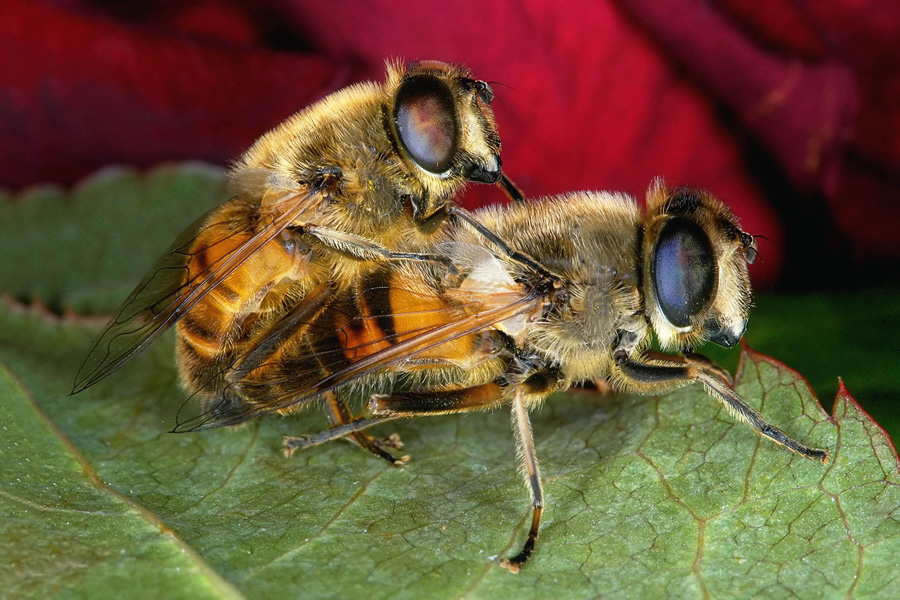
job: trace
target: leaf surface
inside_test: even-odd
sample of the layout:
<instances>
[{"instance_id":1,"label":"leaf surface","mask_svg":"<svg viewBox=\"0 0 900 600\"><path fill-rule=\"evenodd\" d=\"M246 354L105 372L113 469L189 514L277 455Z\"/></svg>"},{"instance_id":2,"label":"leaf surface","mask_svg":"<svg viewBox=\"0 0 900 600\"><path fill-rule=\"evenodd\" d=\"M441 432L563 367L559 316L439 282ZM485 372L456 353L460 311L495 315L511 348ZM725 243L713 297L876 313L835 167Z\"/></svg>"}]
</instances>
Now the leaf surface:
<instances>
[{"instance_id":1,"label":"leaf surface","mask_svg":"<svg viewBox=\"0 0 900 600\"><path fill-rule=\"evenodd\" d=\"M798 457L755 436L694 385L662 398L606 396L581 391L551 398L532 418L545 482L547 509L537 554L518 577L508 574L495 559L517 552L527 528L528 495L515 468L514 444L506 411L410 421L384 427L382 433L400 432L414 460L398 470L345 443L332 443L286 459L278 452L281 435L307 433L326 427L325 415L313 410L288 419L268 416L237 429L178 435L166 433L184 396L176 381L170 335L112 377L76 397L64 396L100 322L71 312L62 317L6 297L0 304L0 500L8 517L0 527L0 560L13 567L0 572L1 588L23 596L268 597L474 598L591 597L895 597L900 585L900 467L891 441L841 386L832 418L824 413L803 379L785 366L746 349L737 373L737 391L772 422L798 439L833 453L827 467ZM116 264L120 276L74 261L84 274L67 287L21 257L8 263L34 274L15 295L28 298L35 289L58 289L62 304L94 313L121 300L141 273ZM90 303L70 300L106 276ZM131 209L138 215L156 198L138 194ZM119 261L131 264L128 252L116 252ZM17 234L26 235L30 226L25 219Z\"/></svg>"},{"instance_id":2,"label":"leaf surface","mask_svg":"<svg viewBox=\"0 0 900 600\"><path fill-rule=\"evenodd\" d=\"M137 283L134 278L150 267L181 230L206 211L226 199L221 169L196 162L160 167L146 174L123 168L109 168L97 173L69 192L50 186L35 188L16 196L0 194L0 256L4 264L0 271L0 290L26 301L37 300L57 310L70 310L85 314L110 314Z\"/></svg>"}]
</instances>

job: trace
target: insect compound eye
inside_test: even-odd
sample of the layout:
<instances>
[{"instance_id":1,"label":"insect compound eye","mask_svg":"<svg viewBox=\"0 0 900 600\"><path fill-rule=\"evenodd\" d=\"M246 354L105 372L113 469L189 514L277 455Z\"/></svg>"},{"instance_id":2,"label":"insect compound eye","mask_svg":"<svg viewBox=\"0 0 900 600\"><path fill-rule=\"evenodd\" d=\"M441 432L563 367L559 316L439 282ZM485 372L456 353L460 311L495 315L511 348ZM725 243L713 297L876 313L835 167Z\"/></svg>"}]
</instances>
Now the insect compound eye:
<instances>
[{"instance_id":1,"label":"insect compound eye","mask_svg":"<svg viewBox=\"0 0 900 600\"><path fill-rule=\"evenodd\" d=\"M697 223L683 218L673 218L664 225L657 242L651 264L651 276L660 308L668 321L676 327L690 326L691 319L702 310L711 298L716 281L715 266L712 247L708 237Z\"/></svg>"},{"instance_id":2,"label":"insect compound eye","mask_svg":"<svg viewBox=\"0 0 900 600\"><path fill-rule=\"evenodd\" d=\"M743 253L745 260L748 264L752 264L759 258L759 254L757 248L754 236L742 232L740 235Z\"/></svg>"},{"instance_id":3,"label":"insect compound eye","mask_svg":"<svg viewBox=\"0 0 900 600\"><path fill-rule=\"evenodd\" d=\"M746 248L743 252L744 257L745 261L749 264L754 264L759 257L758 250L754 247L751 246Z\"/></svg>"},{"instance_id":4,"label":"insect compound eye","mask_svg":"<svg viewBox=\"0 0 900 600\"><path fill-rule=\"evenodd\" d=\"M470 92L474 92L484 104L490 105L495 96L492 88L487 82L480 80L475 80L467 78L461 78L457 81L463 89Z\"/></svg>"},{"instance_id":5,"label":"insect compound eye","mask_svg":"<svg viewBox=\"0 0 900 600\"><path fill-rule=\"evenodd\" d=\"M480 100L489 106L494 98L494 93L490 85L483 81L475 81L475 87Z\"/></svg>"},{"instance_id":6,"label":"insect compound eye","mask_svg":"<svg viewBox=\"0 0 900 600\"><path fill-rule=\"evenodd\" d=\"M402 82L397 92L393 118L398 136L404 149L415 162L424 169L433 173L442 173L448 169L456 152L460 135L452 92L447 85L432 75L417 75Z\"/></svg>"}]
</instances>

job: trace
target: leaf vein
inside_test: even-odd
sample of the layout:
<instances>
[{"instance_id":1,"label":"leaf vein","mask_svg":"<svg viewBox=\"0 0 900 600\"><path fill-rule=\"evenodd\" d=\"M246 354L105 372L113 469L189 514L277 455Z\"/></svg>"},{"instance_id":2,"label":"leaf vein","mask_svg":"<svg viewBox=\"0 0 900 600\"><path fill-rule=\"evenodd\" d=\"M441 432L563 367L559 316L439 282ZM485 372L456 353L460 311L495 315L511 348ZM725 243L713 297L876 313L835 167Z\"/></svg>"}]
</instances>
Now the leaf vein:
<instances>
[{"instance_id":1,"label":"leaf vein","mask_svg":"<svg viewBox=\"0 0 900 600\"><path fill-rule=\"evenodd\" d=\"M29 389L4 365L0 364L0 367L21 391L35 412L61 444L80 465L85 476L91 485L103 494L107 494L133 509L147 522L155 527L163 535L167 537L196 565L198 569L224 597L238 599L245 598L237 589L210 566L202 557L159 517L141 504L104 483L88 460L81 452L46 414L35 400Z\"/></svg>"}]
</instances>

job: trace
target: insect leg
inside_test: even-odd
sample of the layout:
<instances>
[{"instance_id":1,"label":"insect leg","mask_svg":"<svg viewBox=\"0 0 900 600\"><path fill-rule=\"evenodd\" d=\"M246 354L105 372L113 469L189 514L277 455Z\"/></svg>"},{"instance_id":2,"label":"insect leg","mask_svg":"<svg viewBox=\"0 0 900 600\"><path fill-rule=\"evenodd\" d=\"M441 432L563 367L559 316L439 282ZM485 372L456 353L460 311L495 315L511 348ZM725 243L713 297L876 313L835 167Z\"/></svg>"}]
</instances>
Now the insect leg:
<instances>
[{"instance_id":1,"label":"insect leg","mask_svg":"<svg viewBox=\"0 0 900 600\"><path fill-rule=\"evenodd\" d=\"M730 373L705 356L690 352L685 352L678 355L669 355L661 352L653 351L648 351L643 354L651 359L666 362L675 362L692 365L697 367L709 374L719 378L724 383L729 386L733 386L733 380Z\"/></svg>"},{"instance_id":2,"label":"insect leg","mask_svg":"<svg viewBox=\"0 0 900 600\"><path fill-rule=\"evenodd\" d=\"M410 393L373 396L370 400L370 411L374 414L384 414L392 418L454 413L496 408L504 400L503 387L495 383L488 383L460 390L414 394ZM512 415L513 427L516 434L518 453L522 461L522 470L530 487L533 507L531 527L526 541L522 549L514 558L501 560L501 565L516 574L533 552L538 538L544 502L540 473L534 446L531 426L525 404L527 385L515 387L513 394Z\"/></svg>"},{"instance_id":3,"label":"insect leg","mask_svg":"<svg viewBox=\"0 0 900 600\"><path fill-rule=\"evenodd\" d=\"M289 459L295 451L320 445L352 434L383 423L399 419L402 416L386 416L373 418L358 418L338 426L334 426L314 434L302 436L287 436L283 437L284 452Z\"/></svg>"},{"instance_id":4,"label":"insect leg","mask_svg":"<svg viewBox=\"0 0 900 600\"><path fill-rule=\"evenodd\" d=\"M445 256L406 252L395 252L378 243L363 237L333 229L312 225L306 225L301 228L302 232L312 235L323 244L334 250L361 260L375 260L379 259L392 260L411 260L425 262L436 262L446 266L452 270L454 266L450 258Z\"/></svg>"},{"instance_id":5,"label":"insect leg","mask_svg":"<svg viewBox=\"0 0 900 600\"><path fill-rule=\"evenodd\" d=\"M513 250L499 235L489 229L484 225L473 215L468 211L456 205L448 205L447 210L450 215L465 222L475 229L477 232L494 245L509 259L522 265L527 267L537 273L552 280L561 279L552 273L544 266L529 256L518 251Z\"/></svg>"},{"instance_id":6,"label":"insect leg","mask_svg":"<svg viewBox=\"0 0 900 600\"><path fill-rule=\"evenodd\" d=\"M662 391L676 387L681 384L693 381L702 383L710 395L725 406L736 418L753 428L760 435L805 457L828 463L828 451L809 447L794 440L777 427L768 424L760 413L748 405L727 385L717 377L692 364L683 365L671 360L666 364L649 364L630 359L624 351L618 351L615 356L617 367L628 383L634 387L648 391Z\"/></svg>"},{"instance_id":7,"label":"insect leg","mask_svg":"<svg viewBox=\"0 0 900 600\"><path fill-rule=\"evenodd\" d=\"M356 431L344 437L375 455L386 460L396 466L402 466L409 462L409 454L397 459L385 449L389 447L399 450L404 446L397 433L383 440L373 438L359 431ZM344 401L334 392L325 392L329 415L329 419L333 426L340 426L352 421L352 416Z\"/></svg>"},{"instance_id":8,"label":"insect leg","mask_svg":"<svg viewBox=\"0 0 900 600\"><path fill-rule=\"evenodd\" d=\"M314 434L296 437L285 436L284 441L284 452L288 456L301 449L322 444L329 441L350 435L372 426L406 417L425 416L492 408L497 407L503 400L503 387L493 383L488 383L455 390L431 390L424 388L413 392L393 394L377 394L372 396L369 402L369 409L374 417L349 419L349 410L329 407L333 414L337 413L339 419L344 421L326 430ZM331 403L331 399L326 393L326 399ZM408 460L408 456L398 460ZM379 455L378 451L370 450Z\"/></svg>"},{"instance_id":9,"label":"insect leg","mask_svg":"<svg viewBox=\"0 0 900 600\"><path fill-rule=\"evenodd\" d=\"M403 416L407 417L459 413L475 410L487 410L497 407L502 401L502 387L494 383L488 383L458 390L394 394L388 395L373 395L368 403L371 414L395 417Z\"/></svg>"},{"instance_id":10,"label":"insect leg","mask_svg":"<svg viewBox=\"0 0 900 600\"><path fill-rule=\"evenodd\" d=\"M687 364L696 366L706 373L719 379L729 388L733 386L733 379L730 373L723 368L717 365L705 356L691 352L686 352L681 354Z\"/></svg>"},{"instance_id":11,"label":"insect leg","mask_svg":"<svg viewBox=\"0 0 900 600\"><path fill-rule=\"evenodd\" d=\"M530 487L532 500L532 521L527 539L521 551L515 556L509 559L503 559L500 564L513 573L518 573L521 567L533 553L538 538L544 504L540 472L534 446L532 430L525 402L525 390L520 386L514 389L512 409L512 419L518 447L518 453L522 462L523 472Z\"/></svg>"}]
</instances>

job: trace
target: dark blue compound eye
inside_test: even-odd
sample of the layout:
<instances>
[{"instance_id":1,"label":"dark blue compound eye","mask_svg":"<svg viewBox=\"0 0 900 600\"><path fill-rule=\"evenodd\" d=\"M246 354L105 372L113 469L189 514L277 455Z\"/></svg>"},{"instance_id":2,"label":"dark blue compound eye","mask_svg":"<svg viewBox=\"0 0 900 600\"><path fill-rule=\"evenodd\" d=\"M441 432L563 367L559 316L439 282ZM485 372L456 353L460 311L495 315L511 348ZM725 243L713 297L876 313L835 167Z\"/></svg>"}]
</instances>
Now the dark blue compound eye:
<instances>
[{"instance_id":1,"label":"dark blue compound eye","mask_svg":"<svg viewBox=\"0 0 900 600\"><path fill-rule=\"evenodd\" d=\"M665 224L658 238L651 264L651 276L659 306L667 320L676 327L686 327L711 299L716 281L716 268L711 244L708 237L695 222L682 218L673 218Z\"/></svg>"},{"instance_id":2,"label":"dark blue compound eye","mask_svg":"<svg viewBox=\"0 0 900 600\"><path fill-rule=\"evenodd\" d=\"M401 83L397 93L393 118L400 141L407 154L422 168L433 173L442 173L450 167L458 145L460 135L452 92L447 85L432 75L418 75L410 78Z\"/></svg>"}]
</instances>

